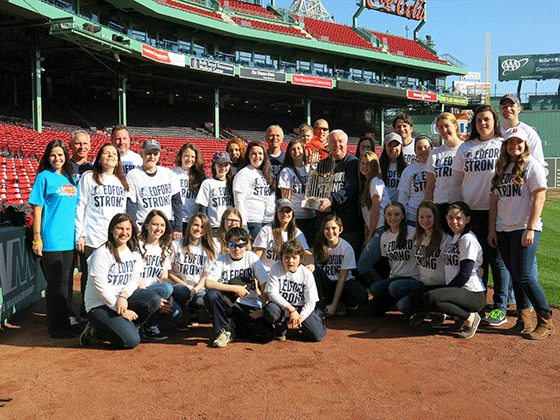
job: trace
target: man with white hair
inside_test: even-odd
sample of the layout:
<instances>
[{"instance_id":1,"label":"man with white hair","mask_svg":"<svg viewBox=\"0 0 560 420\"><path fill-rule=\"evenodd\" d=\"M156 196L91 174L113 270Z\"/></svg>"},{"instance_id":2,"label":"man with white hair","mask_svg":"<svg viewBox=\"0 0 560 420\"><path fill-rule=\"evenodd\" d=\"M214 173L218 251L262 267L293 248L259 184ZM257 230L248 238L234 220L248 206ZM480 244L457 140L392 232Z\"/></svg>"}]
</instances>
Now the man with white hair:
<instances>
[{"instance_id":1,"label":"man with white hair","mask_svg":"<svg viewBox=\"0 0 560 420\"><path fill-rule=\"evenodd\" d=\"M93 165L88 160L88 156L91 149L91 144L90 135L84 130L77 130L72 132L69 147L71 151L71 163L73 168L73 172L76 176L78 180L84 172L93 169Z\"/></svg>"},{"instance_id":2,"label":"man with white hair","mask_svg":"<svg viewBox=\"0 0 560 420\"><path fill-rule=\"evenodd\" d=\"M333 185L333 191L330 197L320 199L321 205L318 210L320 212L317 217L317 222L320 224L325 215L330 212L336 213L342 220L344 229L341 237L350 243L354 249L356 255L359 255L360 247L360 230L363 229L358 200L358 159L353 155L347 152L348 135L343 131L338 129L330 132L327 137L328 149L335 162Z\"/></svg>"},{"instance_id":3,"label":"man with white hair","mask_svg":"<svg viewBox=\"0 0 560 420\"><path fill-rule=\"evenodd\" d=\"M270 125L267 130L265 139L267 143L268 147L268 152L269 158L274 176L277 178L283 164L285 156L285 151L281 151L281 145L284 138L284 134L282 128L278 125Z\"/></svg>"}]
</instances>

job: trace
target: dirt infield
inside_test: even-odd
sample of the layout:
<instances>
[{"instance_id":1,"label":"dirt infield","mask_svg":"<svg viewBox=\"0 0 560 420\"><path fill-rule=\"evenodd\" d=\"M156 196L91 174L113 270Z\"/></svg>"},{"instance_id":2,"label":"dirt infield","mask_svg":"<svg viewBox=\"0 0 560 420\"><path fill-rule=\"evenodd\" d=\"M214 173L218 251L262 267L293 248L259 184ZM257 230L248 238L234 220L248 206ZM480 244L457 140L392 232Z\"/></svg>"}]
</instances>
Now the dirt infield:
<instances>
[{"instance_id":1,"label":"dirt infield","mask_svg":"<svg viewBox=\"0 0 560 420\"><path fill-rule=\"evenodd\" d=\"M224 349L211 348L211 329L208 323L180 333L171 326L164 330L171 338L162 343L144 342L132 351L114 351L98 341L86 350L80 347L77 339L53 340L46 333L44 300L31 306L11 321L12 327L0 331L0 356L2 360L0 379L0 399L14 398L0 407L0 419L351 419L489 419L493 418L560 419L560 332L541 343L500 334L500 330L514 325L513 317L503 327L481 330L470 340L457 339L448 330L449 323L434 331L427 323L412 329L396 312L380 318L367 317L363 314L327 320L328 334L324 342L316 344L300 342L293 333L286 342L274 342L264 345L236 341Z\"/></svg>"}]
</instances>

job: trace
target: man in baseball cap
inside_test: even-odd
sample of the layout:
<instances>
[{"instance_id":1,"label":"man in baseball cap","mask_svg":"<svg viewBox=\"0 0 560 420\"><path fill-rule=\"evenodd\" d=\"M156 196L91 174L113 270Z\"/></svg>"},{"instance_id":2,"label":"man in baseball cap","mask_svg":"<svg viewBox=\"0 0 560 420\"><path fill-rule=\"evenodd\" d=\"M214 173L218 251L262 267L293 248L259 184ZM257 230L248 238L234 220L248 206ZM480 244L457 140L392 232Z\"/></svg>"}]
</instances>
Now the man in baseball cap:
<instances>
[{"instance_id":1,"label":"man in baseball cap","mask_svg":"<svg viewBox=\"0 0 560 420\"><path fill-rule=\"evenodd\" d=\"M505 135L506 130L513 128L522 128L528 135L527 143L531 151L531 154L541 165L546 166L542 146L542 142L536 130L532 127L524 123L519 120L519 114L522 110L519 98L513 94L507 94L501 97L499 105L499 112L503 120L502 135Z\"/></svg>"}]
</instances>

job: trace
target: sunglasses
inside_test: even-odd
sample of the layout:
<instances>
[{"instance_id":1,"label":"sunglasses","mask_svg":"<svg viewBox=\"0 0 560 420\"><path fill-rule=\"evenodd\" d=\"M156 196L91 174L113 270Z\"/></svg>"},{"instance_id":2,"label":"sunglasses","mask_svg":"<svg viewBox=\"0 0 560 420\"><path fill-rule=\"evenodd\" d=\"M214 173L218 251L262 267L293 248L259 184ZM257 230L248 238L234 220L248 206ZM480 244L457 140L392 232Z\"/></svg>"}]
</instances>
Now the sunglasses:
<instances>
[{"instance_id":1,"label":"sunglasses","mask_svg":"<svg viewBox=\"0 0 560 420\"><path fill-rule=\"evenodd\" d=\"M248 244L246 243L241 243L237 244L232 242L228 242L230 243L228 244L230 248L234 249L238 248L243 249Z\"/></svg>"},{"instance_id":2,"label":"sunglasses","mask_svg":"<svg viewBox=\"0 0 560 420\"><path fill-rule=\"evenodd\" d=\"M325 132L330 130L328 129L330 128L321 127L317 127L316 130L320 130Z\"/></svg>"}]
</instances>

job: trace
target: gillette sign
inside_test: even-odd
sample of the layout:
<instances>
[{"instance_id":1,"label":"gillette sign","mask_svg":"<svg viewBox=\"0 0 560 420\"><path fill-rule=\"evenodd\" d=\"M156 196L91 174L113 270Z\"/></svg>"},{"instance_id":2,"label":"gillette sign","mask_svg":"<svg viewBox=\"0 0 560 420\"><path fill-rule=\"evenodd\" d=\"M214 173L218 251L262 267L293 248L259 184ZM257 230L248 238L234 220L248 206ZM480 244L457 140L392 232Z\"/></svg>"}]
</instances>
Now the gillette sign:
<instances>
[{"instance_id":1,"label":"gillette sign","mask_svg":"<svg viewBox=\"0 0 560 420\"><path fill-rule=\"evenodd\" d=\"M547 54L549 55L499 56L499 81L520 80L534 79L538 80L551 79L556 79L560 78L560 54Z\"/></svg>"}]
</instances>

